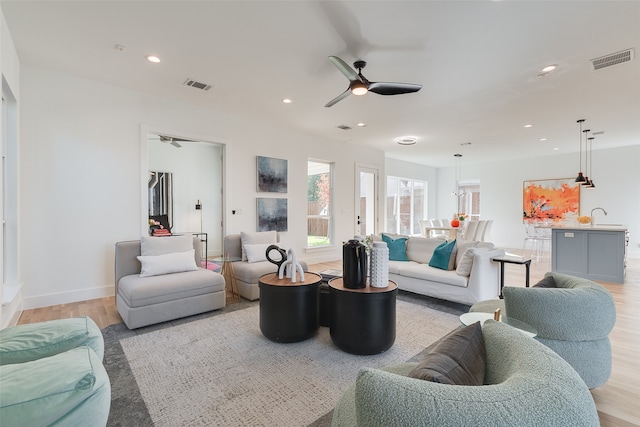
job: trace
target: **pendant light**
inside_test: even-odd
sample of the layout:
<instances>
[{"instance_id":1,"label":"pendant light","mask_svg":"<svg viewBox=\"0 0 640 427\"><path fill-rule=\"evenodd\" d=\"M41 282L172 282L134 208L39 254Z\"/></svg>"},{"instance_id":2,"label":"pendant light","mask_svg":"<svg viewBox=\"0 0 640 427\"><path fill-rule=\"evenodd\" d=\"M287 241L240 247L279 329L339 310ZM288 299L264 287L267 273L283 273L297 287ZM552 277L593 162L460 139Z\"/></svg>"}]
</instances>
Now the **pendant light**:
<instances>
[{"instance_id":1,"label":"pendant light","mask_svg":"<svg viewBox=\"0 0 640 427\"><path fill-rule=\"evenodd\" d=\"M455 174L454 190L452 193L453 196L456 196L457 200L457 214L460 213L460 207L461 199L465 193L459 190L460 172L460 166L462 154L454 154L455 159L456 157Z\"/></svg>"},{"instance_id":2,"label":"pendant light","mask_svg":"<svg viewBox=\"0 0 640 427\"><path fill-rule=\"evenodd\" d=\"M589 171L590 173L589 160L590 156L588 148L588 133L590 132L590 128L583 131L583 132L585 136L585 173L586 171L585 180L579 184L583 186L589 186L591 183L589 179Z\"/></svg>"},{"instance_id":3,"label":"pendant light","mask_svg":"<svg viewBox=\"0 0 640 427\"><path fill-rule=\"evenodd\" d=\"M590 162L589 168L589 172L593 178L592 163L592 155L593 157L592 150L592 146L594 138L595 137L590 137L588 138L589 144L589 164ZM592 177L588 184L584 188L591 189L595 188L594 182Z\"/></svg>"},{"instance_id":4,"label":"pendant light","mask_svg":"<svg viewBox=\"0 0 640 427\"><path fill-rule=\"evenodd\" d=\"M576 122L579 123L580 133L579 131L580 152L580 167L578 175L575 180L575 182L581 183L585 181L585 179L582 172L582 124L585 120L586 119L581 119Z\"/></svg>"}]
</instances>

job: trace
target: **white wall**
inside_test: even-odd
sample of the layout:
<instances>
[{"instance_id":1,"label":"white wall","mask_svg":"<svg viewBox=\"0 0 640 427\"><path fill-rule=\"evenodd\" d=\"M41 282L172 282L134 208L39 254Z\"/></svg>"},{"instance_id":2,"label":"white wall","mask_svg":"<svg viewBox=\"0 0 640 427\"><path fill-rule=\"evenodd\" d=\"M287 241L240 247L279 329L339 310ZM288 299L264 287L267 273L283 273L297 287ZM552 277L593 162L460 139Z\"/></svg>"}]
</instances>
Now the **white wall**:
<instances>
[{"instance_id":1,"label":"white wall","mask_svg":"<svg viewBox=\"0 0 640 427\"><path fill-rule=\"evenodd\" d=\"M227 234L256 229L256 191L256 155L287 159L289 166L289 231L282 234L281 246L295 249L301 257L311 262L339 259L341 252L339 245L329 251L305 252L306 238L307 159L311 157L335 162L335 174L338 184L335 190L336 220L336 239L339 243L353 235L354 188L353 182L355 161L378 166L384 175L384 153L320 139L213 111L31 66L22 66L22 81L22 250L25 308L44 306L113 294L114 245L117 241L139 238L142 228L143 209L142 172L146 176L145 151L140 149L142 129L172 129L173 133L225 144L226 170L225 220ZM231 209L241 210L242 214L231 215Z\"/></svg>"},{"instance_id":2,"label":"white wall","mask_svg":"<svg viewBox=\"0 0 640 427\"><path fill-rule=\"evenodd\" d=\"M522 218L522 201L523 181L530 180L571 177L577 175L578 154L559 154L539 158L515 160L510 162L475 165L464 165L461 169L461 179L479 179L481 188L481 218L494 220L489 239L501 247L521 248L524 234ZM637 167L640 156L640 145L627 147L597 150L593 150L593 176L596 186L593 190L581 189L581 215L590 215L591 209L602 206L608 213L606 217L596 212L597 221L601 223L620 223L628 227L630 235L629 256L640 259L640 192L636 184ZM455 168L443 168L438 170L438 216L449 217L455 212L455 197L450 195L454 180Z\"/></svg>"}]
</instances>

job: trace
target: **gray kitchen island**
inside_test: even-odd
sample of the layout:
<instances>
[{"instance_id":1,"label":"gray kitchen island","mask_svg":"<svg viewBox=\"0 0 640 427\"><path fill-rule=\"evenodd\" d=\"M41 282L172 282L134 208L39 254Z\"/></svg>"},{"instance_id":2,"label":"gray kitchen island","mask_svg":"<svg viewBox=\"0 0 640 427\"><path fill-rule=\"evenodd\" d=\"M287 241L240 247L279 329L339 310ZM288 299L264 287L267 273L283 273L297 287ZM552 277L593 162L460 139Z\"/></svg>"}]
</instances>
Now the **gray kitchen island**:
<instances>
[{"instance_id":1,"label":"gray kitchen island","mask_svg":"<svg viewBox=\"0 0 640 427\"><path fill-rule=\"evenodd\" d=\"M627 227L621 226L596 225L581 225L577 226L561 226L552 228L552 271L585 278L590 280L617 283L623 283L626 264L626 251L628 239Z\"/></svg>"}]
</instances>

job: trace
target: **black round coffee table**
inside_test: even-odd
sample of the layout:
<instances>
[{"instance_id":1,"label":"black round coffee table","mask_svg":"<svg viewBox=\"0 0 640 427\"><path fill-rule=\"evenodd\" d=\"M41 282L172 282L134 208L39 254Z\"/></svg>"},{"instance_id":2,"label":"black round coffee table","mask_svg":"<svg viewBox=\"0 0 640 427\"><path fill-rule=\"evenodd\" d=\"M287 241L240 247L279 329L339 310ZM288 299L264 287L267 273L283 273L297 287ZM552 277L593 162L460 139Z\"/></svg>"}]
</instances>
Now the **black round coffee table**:
<instances>
[{"instance_id":1,"label":"black round coffee table","mask_svg":"<svg viewBox=\"0 0 640 427\"><path fill-rule=\"evenodd\" d=\"M290 279L285 278L280 280L277 273L272 273L264 275L259 278L260 299L260 328L263 335L274 342L287 343L302 341L315 335L319 327L319 286L322 280L321 276L314 273L304 272L305 280L293 283Z\"/></svg>"},{"instance_id":2,"label":"black round coffee table","mask_svg":"<svg viewBox=\"0 0 640 427\"><path fill-rule=\"evenodd\" d=\"M371 355L381 353L389 349L394 344L396 333L396 305L397 285L391 280L386 288L377 288L369 286L359 289L344 288L342 277L329 281L330 295L330 335L335 345L342 350L349 353L360 355Z\"/></svg>"}]
</instances>

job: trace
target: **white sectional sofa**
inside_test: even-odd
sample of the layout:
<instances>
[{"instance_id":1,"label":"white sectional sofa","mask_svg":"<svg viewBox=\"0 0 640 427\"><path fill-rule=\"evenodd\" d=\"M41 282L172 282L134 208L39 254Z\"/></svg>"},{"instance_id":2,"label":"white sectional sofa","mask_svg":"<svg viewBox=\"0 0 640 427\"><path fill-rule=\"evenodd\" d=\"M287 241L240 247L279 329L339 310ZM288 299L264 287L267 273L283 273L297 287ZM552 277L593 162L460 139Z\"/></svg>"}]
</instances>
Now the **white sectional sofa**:
<instances>
[{"instance_id":1,"label":"white sectional sofa","mask_svg":"<svg viewBox=\"0 0 640 427\"><path fill-rule=\"evenodd\" d=\"M454 255L456 259L453 270L445 270L429 266L434 250L444 241L440 238L408 237L406 244L406 254L408 261L389 260L389 279L395 282L400 289L449 301L470 305L480 301L497 297L499 293L499 264L490 260L493 257L505 255L505 250L495 248L492 243L484 242L470 242L462 241L457 243ZM373 240L381 240L380 236L373 236Z\"/></svg>"}]
</instances>

